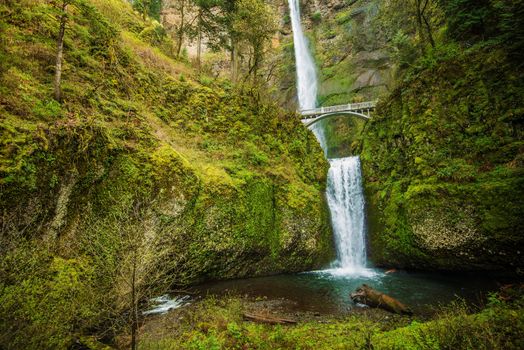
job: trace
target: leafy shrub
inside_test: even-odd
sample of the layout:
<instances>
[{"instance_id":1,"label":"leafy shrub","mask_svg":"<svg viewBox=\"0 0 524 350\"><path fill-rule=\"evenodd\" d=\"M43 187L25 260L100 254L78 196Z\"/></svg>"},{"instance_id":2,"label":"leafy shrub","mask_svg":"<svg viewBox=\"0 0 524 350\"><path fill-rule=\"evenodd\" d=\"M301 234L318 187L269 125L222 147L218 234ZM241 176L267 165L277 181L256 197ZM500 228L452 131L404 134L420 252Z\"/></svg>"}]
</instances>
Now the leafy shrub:
<instances>
[{"instance_id":1,"label":"leafy shrub","mask_svg":"<svg viewBox=\"0 0 524 350\"><path fill-rule=\"evenodd\" d=\"M314 23L319 24L321 22L322 16L320 12L318 11L314 12L311 16L311 19Z\"/></svg>"}]
</instances>

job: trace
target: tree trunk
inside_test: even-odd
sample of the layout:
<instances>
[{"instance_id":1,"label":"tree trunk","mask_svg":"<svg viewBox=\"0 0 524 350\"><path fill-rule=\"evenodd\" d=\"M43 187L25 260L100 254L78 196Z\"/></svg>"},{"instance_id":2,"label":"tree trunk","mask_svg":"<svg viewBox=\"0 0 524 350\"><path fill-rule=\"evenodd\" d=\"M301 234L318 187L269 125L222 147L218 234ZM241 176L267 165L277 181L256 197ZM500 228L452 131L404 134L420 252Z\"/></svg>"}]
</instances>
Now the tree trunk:
<instances>
[{"instance_id":1,"label":"tree trunk","mask_svg":"<svg viewBox=\"0 0 524 350\"><path fill-rule=\"evenodd\" d=\"M238 64L238 60L235 41L231 38L231 78L232 82L236 82L237 78Z\"/></svg>"},{"instance_id":2,"label":"tree trunk","mask_svg":"<svg viewBox=\"0 0 524 350\"><path fill-rule=\"evenodd\" d=\"M179 29L177 34L178 38L177 47L176 57L178 58L180 57L183 41L184 32L185 28L184 29L185 23L185 3L183 0L180 5L179 12L180 10L180 20Z\"/></svg>"},{"instance_id":3,"label":"tree trunk","mask_svg":"<svg viewBox=\"0 0 524 350\"><path fill-rule=\"evenodd\" d=\"M424 22L426 26L428 37L428 39L433 49L434 47L435 49L435 42L432 33L431 27L426 17L424 16L423 15Z\"/></svg>"},{"instance_id":4,"label":"tree trunk","mask_svg":"<svg viewBox=\"0 0 524 350\"><path fill-rule=\"evenodd\" d=\"M138 303L136 299L136 263L137 256L136 258L136 251L133 260L132 274L131 289L131 298L132 306L131 310L132 314L131 317L132 318L131 323L131 350L137 350L137 339L138 317Z\"/></svg>"},{"instance_id":5,"label":"tree trunk","mask_svg":"<svg viewBox=\"0 0 524 350\"><path fill-rule=\"evenodd\" d=\"M149 2L145 0L143 0L142 3L142 16L144 21L146 21L147 17L148 11Z\"/></svg>"},{"instance_id":6,"label":"tree trunk","mask_svg":"<svg viewBox=\"0 0 524 350\"><path fill-rule=\"evenodd\" d=\"M60 102L62 100L61 87L62 65L63 55L64 39L67 20L67 10L68 2L64 0L62 3L61 9L62 13L60 17L60 22L59 31L57 39L57 50L55 71L54 88L54 95L56 100Z\"/></svg>"},{"instance_id":7,"label":"tree trunk","mask_svg":"<svg viewBox=\"0 0 524 350\"><path fill-rule=\"evenodd\" d=\"M200 23L199 24L198 28L197 45L197 68L199 72L201 69L201 60L202 42L202 38L201 23ZM202 14L199 14L199 22L200 22L201 22L201 18Z\"/></svg>"},{"instance_id":8,"label":"tree trunk","mask_svg":"<svg viewBox=\"0 0 524 350\"><path fill-rule=\"evenodd\" d=\"M420 38L421 44L422 42L421 49L421 50L424 55L425 51L425 38L423 26L422 10L421 7L422 5L421 0L416 0L416 15L417 31Z\"/></svg>"}]
</instances>

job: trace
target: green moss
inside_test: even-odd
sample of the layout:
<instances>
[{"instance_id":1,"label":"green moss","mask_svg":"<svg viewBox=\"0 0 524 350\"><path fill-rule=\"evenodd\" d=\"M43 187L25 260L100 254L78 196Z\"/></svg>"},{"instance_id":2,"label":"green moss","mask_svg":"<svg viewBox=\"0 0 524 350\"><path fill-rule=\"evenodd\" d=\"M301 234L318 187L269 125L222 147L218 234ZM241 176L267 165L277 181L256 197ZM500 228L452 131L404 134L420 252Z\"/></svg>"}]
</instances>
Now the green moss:
<instances>
[{"instance_id":1,"label":"green moss","mask_svg":"<svg viewBox=\"0 0 524 350\"><path fill-rule=\"evenodd\" d=\"M522 75L514 70L509 62L501 58L501 51L469 51L459 57L443 59L431 67L413 71L402 85L378 109L375 117L365 128L362 138L362 159L373 211L379 218L378 232L372 232L372 255L379 264L392 264L422 268L459 269L521 269L520 259L513 245L521 242L522 220L517 214L523 210L522 167L520 141L523 132L521 124L522 112L520 107L524 90ZM499 60L498 66L487 66L480 63L495 59ZM512 115L514 119L504 119L504 115Z\"/></svg>"},{"instance_id":2,"label":"green moss","mask_svg":"<svg viewBox=\"0 0 524 350\"><path fill-rule=\"evenodd\" d=\"M141 339L141 347L145 349L232 349L239 348L262 349L438 349L446 348L461 349L491 349L495 348L518 349L522 346L522 338L524 330L524 313L522 307L522 299L513 303L506 303L493 296L489 305L476 313L471 313L463 303L455 302L443 309L431 321L403 317L397 318L389 316L389 322L383 319L379 322L365 316L350 316L344 319L332 320L323 323L306 321L295 325L267 325L243 321L242 316L246 308L242 301L237 299L222 300L206 299L185 314L182 321L177 322L177 334L154 332L145 333ZM155 327L163 327L159 323Z\"/></svg>"},{"instance_id":3,"label":"green moss","mask_svg":"<svg viewBox=\"0 0 524 350\"><path fill-rule=\"evenodd\" d=\"M53 100L52 72L57 24L53 4L29 1L0 4L0 57L0 87L1 95L0 208L2 223L0 245L0 304L1 344L9 348L68 348L73 340L102 333L109 337L126 330L129 301L129 261L138 248L143 252L141 266L150 273L139 279L141 301L170 287L205 280L298 271L322 266L332 255L330 230L323 194L327 164L313 135L302 126L297 115L283 110L253 90L248 91L210 80L201 85L191 67L170 58L158 25L143 21L125 1L87 0L72 5L65 40L62 104ZM33 267L26 268L24 257L35 255ZM10 316L18 320L10 326ZM4 38L10 37L7 48Z\"/></svg>"}]
</instances>

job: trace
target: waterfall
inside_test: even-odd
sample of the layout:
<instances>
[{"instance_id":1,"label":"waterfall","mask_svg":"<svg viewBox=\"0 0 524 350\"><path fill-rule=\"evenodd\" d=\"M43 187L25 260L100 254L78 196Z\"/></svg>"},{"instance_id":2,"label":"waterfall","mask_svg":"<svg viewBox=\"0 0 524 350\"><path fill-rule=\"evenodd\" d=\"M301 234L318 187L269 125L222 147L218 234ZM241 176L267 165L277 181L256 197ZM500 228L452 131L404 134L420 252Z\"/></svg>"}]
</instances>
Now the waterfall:
<instances>
[{"instance_id":1,"label":"waterfall","mask_svg":"<svg viewBox=\"0 0 524 350\"><path fill-rule=\"evenodd\" d=\"M329 159L330 167L328 174L327 199L331 214L332 226L334 234L337 252L337 258L336 267L340 269L342 273L356 273L360 272L365 268L366 262L365 229L365 204L361 177L360 164L360 160L358 156L343 158Z\"/></svg>"},{"instance_id":2,"label":"waterfall","mask_svg":"<svg viewBox=\"0 0 524 350\"><path fill-rule=\"evenodd\" d=\"M359 157L347 157L349 158L329 159L330 167L328 175L327 196L335 239L337 254L337 259L330 273L343 275L350 274L365 274L369 272L365 269L366 263L364 198L363 193ZM308 43L303 31L300 18L299 0L288 0L289 4L293 35L296 65L297 91L300 110L316 108L317 80L315 65L308 47ZM327 139L320 123L311 128L325 153L327 155Z\"/></svg>"},{"instance_id":3,"label":"waterfall","mask_svg":"<svg viewBox=\"0 0 524 350\"><path fill-rule=\"evenodd\" d=\"M317 85L317 81L315 65L309 49L307 40L303 32L300 17L299 0L288 0L289 4L293 35L296 65L297 83L297 91L300 110L311 109L316 108Z\"/></svg>"},{"instance_id":4,"label":"waterfall","mask_svg":"<svg viewBox=\"0 0 524 350\"><path fill-rule=\"evenodd\" d=\"M328 148L326 134L323 127L322 123L318 122L320 123L316 123L311 126L310 125L310 129L314 134L321 147L324 152L324 155L327 157Z\"/></svg>"}]
</instances>

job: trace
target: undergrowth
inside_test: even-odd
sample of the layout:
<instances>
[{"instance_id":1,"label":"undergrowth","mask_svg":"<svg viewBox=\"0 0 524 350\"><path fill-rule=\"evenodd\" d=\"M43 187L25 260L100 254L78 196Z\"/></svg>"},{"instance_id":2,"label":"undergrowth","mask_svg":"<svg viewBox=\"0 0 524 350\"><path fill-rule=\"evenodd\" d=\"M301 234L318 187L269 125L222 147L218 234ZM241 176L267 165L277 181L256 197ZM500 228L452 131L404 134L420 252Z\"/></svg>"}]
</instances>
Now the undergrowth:
<instances>
[{"instance_id":1,"label":"undergrowth","mask_svg":"<svg viewBox=\"0 0 524 350\"><path fill-rule=\"evenodd\" d=\"M164 331L145 333L140 345L145 349L316 349L467 349L520 349L524 344L524 300L521 298L511 302L506 302L493 295L485 309L474 312L464 302L459 300L441 308L431 320L403 317L393 322L385 323L363 316L350 316L346 319L329 321L325 323L307 322L296 325L264 325L241 320L244 311L243 300L234 298L220 299L209 298L200 303L189 311L183 312L163 323Z\"/></svg>"}]
</instances>

